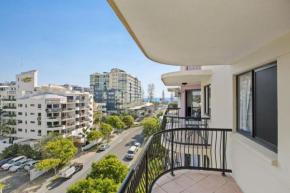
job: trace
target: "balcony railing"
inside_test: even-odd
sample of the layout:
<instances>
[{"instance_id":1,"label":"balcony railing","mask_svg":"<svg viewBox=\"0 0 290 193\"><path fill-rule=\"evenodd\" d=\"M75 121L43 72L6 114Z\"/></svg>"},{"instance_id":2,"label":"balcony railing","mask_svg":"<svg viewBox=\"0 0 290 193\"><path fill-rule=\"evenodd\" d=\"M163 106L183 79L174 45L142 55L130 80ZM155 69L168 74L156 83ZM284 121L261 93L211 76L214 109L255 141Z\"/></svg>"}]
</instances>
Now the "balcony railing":
<instances>
[{"instance_id":1,"label":"balcony railing","mask_svg":"<svg viewBox=\"0 0 290 193\"><path fill-rule=\"evenodd\" d=\"M151 192L154 184L160 177L167 173L171 173L173 176L175 170L187 169L213 171L218 171L225 175L225 172L232 172L227 165L227 157L226 157L228 133L232 131L231 129L212 128L208 128L208 118L183 117L179 117L179 109L167 109L163 117L162 126L162 131L153 134L148 140L138 158L128 174L118 192L121 193L146 193Z\"/></svg>"}]
</instances>

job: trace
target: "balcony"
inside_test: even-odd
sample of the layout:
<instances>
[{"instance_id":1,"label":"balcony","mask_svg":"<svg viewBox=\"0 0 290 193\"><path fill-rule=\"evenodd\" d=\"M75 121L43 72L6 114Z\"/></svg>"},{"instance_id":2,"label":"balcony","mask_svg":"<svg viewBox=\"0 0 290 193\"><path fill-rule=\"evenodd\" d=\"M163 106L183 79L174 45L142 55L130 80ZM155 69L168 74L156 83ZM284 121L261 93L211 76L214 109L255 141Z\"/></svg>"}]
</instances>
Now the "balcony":
<instances>
[{"instance_id":1,"label":"balcony","mask_svg":"<svg viewBox=\"0 0 290 193\"><path fill-rule=\"evenodd\" d=\"M2 99L3 101L7 101L16 102L16 99L12 99L8 98L9 99Z\"/></svg>"},{"instance_id":2,"label":"balcony","mask_svg":"<svg viewBox=\"0 0 290 193\"><path fill-rule=\"evenodd\" d=\"M184 83L191 85L200 84L202 80L208 77L212 74L211 70L191 70L189 71L180 71L163 74L162 74L161 78L163 82L166 86L180 86Z\"/></svg>"},{"instance_id":3,"label":"balcony","mask_svg":"<svg viewBox=\"0 0 290 193\"><path fill-rule=\"evenodd\" d=\"M47 103L45 104L62 104L67 103L67 100L65 99L52 99L44 101Z\"/></svg>"},{"instance_id":4,"label":"balcony","mask_svg":"<svg viewBox=\"0 0 290 193\"><path fill-rule=\"evenodd\" d=\"M227 164L227 140L228 134L233 130L229 129L224 129L208 128L207 118L181 117L176 116L178 113L178 109L168 109L163 117L162 126L162 131L153 134L148 140L134 165L127 176L118 192L120 193L127 192L187 192L197 193L204 192L213 192L217 191L226 193L228 188L230 192L234 192L234 188L239 190L230 174L232 171Z\"/></svg>"},{"instance_id":5,"label":"balcony","mask_svg":"<svg viewBox=\"0 0 290 193\"><path fill-rule=\"evenodd\" d=\"M16 91L7 91L7 95L16 95Z\"/></svg>"}]
</instances>

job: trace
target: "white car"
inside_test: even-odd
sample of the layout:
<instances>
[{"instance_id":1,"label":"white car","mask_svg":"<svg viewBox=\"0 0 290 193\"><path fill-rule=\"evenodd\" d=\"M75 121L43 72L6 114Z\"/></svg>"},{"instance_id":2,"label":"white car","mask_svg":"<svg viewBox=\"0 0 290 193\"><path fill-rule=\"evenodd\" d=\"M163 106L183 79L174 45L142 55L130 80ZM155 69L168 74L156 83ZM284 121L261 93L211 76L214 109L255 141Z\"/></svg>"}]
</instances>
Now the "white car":
<instances>
[{"instance_id":1,"label":"white car","mask_svg":"<svg viewBox=\"0 0 290 193\"><path fill-rule=\"evenodd\" d=\"M140 147L140 143L136 142L135 141L133 146L136 146L138 150Z\"/></svg>"},{"instance_id":2,"label":"white car","mask_svg":"<svg viewBox=\"0 0 290 193\"><path fill-rule=\"evenodd\" d=\"M139 149L135 146L131 146L126 155L126 158L129 159L133 159L135 155L138 150Z\"/></svg>"},{"instance_id":3,"label":"white car","mask_svg":"<svg viewBox=\"0 0 290 193\"><path fill-rule=\"evenodd\" d=\"M15 163L14 164L12 167L10 167L9 171L12 172L16 172L24 168L25 164L30 161L32 160L30 159L23 159Z\"/></svg>"},{"instance_id":4,"label":"white car","mask_svg":"<svg viewBox=\"0 0 290 193\"><path fill-rule=\"evenodd\" d=\"M7 170L11 167L17 162L23 159L27 159L26 158L25 156L19 156L17 157L12 159L5 164L1 166L1 170Z\"/></svg>"},{"instance_id":5,"label":"white car","mask_svg":"<svg viewBox=\"0 0 290 193\"><path fill-rule=\"evenodd\" d=\"M36 160L31 160L33 161L29 161L29 162L25 164L24 169L28 171L33 168L34 168L34 166L40 161Z\"/></svg>"},{"instance_id":6,"label":"white car","mask_svg":"<svg viewBox=\"0 0 290 193\"><path fill-rule=\"evenodd\" d=\"M103 151L110 147L110 145L106 144L101 144L99 150Z\"/></svg>"}]
</instances>

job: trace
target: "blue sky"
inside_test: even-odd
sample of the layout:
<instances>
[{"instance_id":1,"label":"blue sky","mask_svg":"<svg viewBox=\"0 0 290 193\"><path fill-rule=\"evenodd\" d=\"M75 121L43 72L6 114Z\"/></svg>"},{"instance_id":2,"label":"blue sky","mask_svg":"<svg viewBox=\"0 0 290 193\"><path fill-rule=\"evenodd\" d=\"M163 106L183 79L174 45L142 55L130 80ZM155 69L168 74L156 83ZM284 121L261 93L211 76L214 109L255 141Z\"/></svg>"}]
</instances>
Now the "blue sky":
<instances>
[{"instance_id":1,"label":"blue sky","mask_svg":"<svg viewBox=\"0 0 290 193\"><path fill-rule=\"evenodd\" d=\"M84 1L70 0L47 0L43 1L31 0L0 0L0 82L15 80L15 74L21 73L21 57L23 62L23 66L22 71L38 69L38 82L40 86L50 83L61 84L68 83L89 87L89 75L95 72L103 72L115 67L122 69L136 76L141 79L145 92L149 83L154 83L156 88L156 97L160 97L163 89L167 91L160 78L161 74L168 72L179 70L179 67L159 64L147 59L140 50L111 8L105 0L88 0ZM170 94L166 92L166 98Z\"/></svg>"}]
</instances>

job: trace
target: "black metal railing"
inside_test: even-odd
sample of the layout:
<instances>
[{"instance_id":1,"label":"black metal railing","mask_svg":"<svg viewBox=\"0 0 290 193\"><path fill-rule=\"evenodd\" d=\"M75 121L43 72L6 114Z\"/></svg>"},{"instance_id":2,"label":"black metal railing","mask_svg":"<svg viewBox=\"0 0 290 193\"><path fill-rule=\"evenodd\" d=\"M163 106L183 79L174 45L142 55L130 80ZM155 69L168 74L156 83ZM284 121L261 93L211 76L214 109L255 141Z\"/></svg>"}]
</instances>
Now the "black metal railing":
<instances>
[{"instance_id":1,"label":"black metal railing","mask_svg":"<svg viewBox=\"0 0 290 193\"><path fill-rule=\"evenodd\" d=\"M179 128L208 128L208 120L211 118L203 117L196 118L194 117L184 117L174 116L164 115L162 120L162 124L161 129L163 130Z\"/></svg>"},{"instance_id":2,"label":"black metal railing","mask_svg":"<svg viewBox=\"0 0 290 193\"><path fill-rule=\"evenodd\" d=\"M218 171L222 172L224 176L226 172L232 172L227 167L226 149L227 149L227 134L233 130L229 129L199 128L191 127L189 128L167 129L153 134L148 140L139 156L123 183L118 192L121 193L146 193L151 192L154 183L163 175L170 172L173 176L175 170L186 169Z\"/></svg>"}]
</instances>

